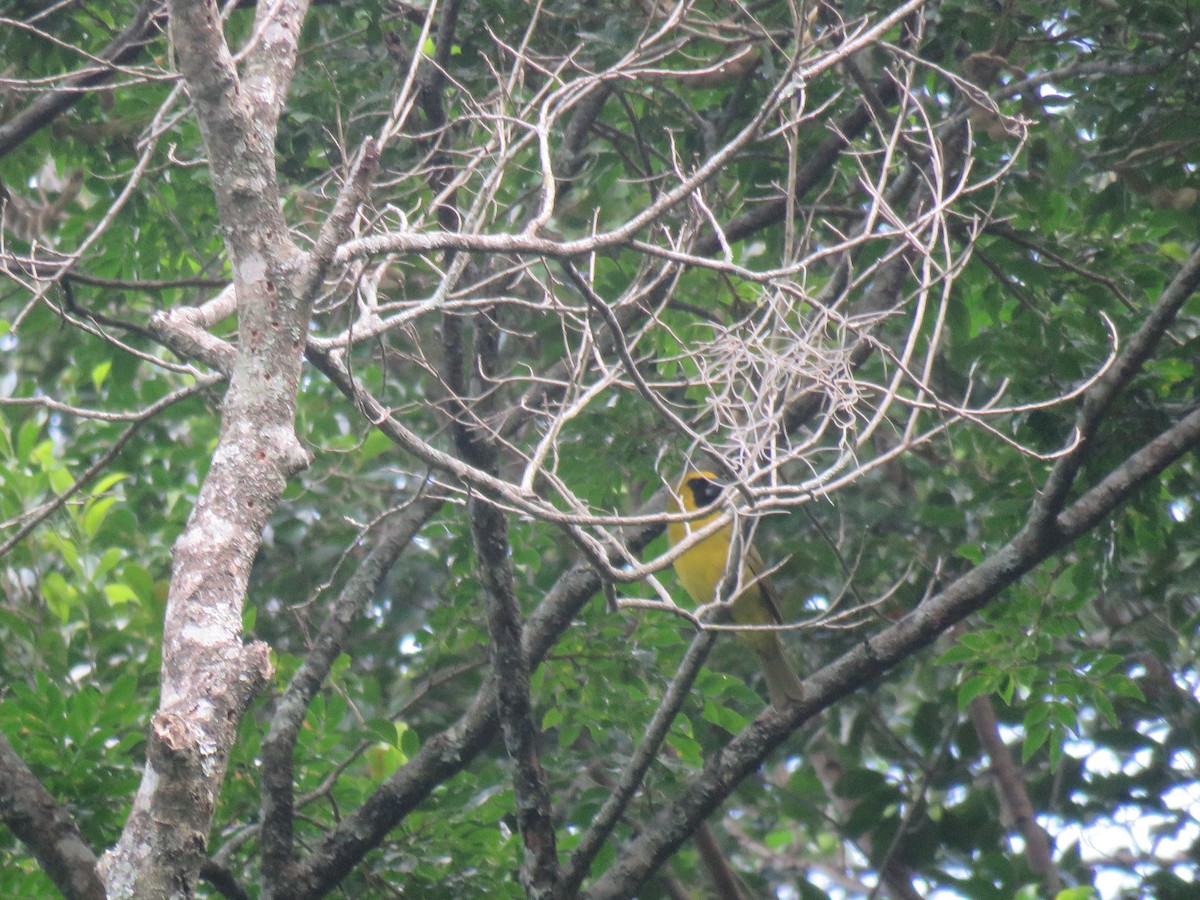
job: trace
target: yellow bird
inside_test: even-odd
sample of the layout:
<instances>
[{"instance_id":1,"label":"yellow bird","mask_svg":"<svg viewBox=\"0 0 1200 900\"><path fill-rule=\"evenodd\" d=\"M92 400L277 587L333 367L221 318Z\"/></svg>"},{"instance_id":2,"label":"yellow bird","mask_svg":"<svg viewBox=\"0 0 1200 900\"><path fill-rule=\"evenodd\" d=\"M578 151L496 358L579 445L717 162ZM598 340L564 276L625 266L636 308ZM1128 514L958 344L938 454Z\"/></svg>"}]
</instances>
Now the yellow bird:
<instances>
[{"instance_id":1,"label":"yellow bird","mask_svg":"<svg viewBox=\"0 0 1200 900\"><path fill-rule=\"evenodd\" d=\"M731 545L732 524L727 525L675 558L674 567L680 581L697 604L705 604L713 601L726 569ZM746 625L780 624L782 619L763 561L752 546L745 549L740 582L741 591L729 605L730 617L735 624ZM772 705L780 709L803 698L803 691L800 679L787 660L777 631L739 631L738 636L758 655ZM724 486L712 472L692 471L683 478L669 503L671 512L693 512L711 506L721 494ZM721 509L715 509L709 514L688 522L668 522L667 529L669 543L673 546L720 515ZM727 580L726 589L733 588L732 577Z\"/></svg>"}]
</instances>

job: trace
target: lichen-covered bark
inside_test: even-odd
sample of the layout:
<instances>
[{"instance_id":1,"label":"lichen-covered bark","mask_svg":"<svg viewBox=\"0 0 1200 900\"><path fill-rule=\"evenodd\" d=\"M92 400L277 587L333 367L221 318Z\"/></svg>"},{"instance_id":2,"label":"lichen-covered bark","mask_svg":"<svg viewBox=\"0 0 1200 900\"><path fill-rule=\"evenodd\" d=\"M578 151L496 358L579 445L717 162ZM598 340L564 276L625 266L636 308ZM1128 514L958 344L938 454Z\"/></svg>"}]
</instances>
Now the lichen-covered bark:
<instances>
[{"instance_id":1,"label":"lichen-covered bark","mask_svg":"<svg viewBox=\"0 0 1200 900\"><path fill-rule=\"evenodd\" d=\"M242 611L251 569L264 527L291 476L308 463L294 432L294 417L305 333L310 315L313 265L292 243L280 207L273 160L276 119L291 75L304 2L260 5L259 39L245 61L249 90L239 74L223 36L216 4L181 1L170 4L171 30L178 58L208 149L215 195L234 277L239 325L238 351L224 403L219 441L191 518L177 542L164 626L161 700L149 728L146 769L128 821L118 844L107 854L100 867L110 897L187 897L192 893L238 722L252 698L272 673L266 645L242 640Z\"/></svg>"}]
</instances>

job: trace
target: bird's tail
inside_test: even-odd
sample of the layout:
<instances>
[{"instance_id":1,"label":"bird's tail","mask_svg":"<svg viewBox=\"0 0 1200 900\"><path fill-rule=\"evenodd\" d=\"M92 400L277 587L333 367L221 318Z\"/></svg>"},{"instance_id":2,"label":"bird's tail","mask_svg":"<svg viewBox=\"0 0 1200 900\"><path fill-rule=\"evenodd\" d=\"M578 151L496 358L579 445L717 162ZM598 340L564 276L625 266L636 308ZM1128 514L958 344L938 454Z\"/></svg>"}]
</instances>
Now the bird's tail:
<instances>
[{"instance_id":1,"label":"bird's tail","mask_svg":"<svg viewBox=\"0 0 1200 900\"><path fill-rule=\"evenodd\" d=\"M789 704L801 701L804 695L803 687L800 678L785 657L783 647L776 634L771 633L772 640L764 646L756 647L771 703L777 709L785 709Z\"/></svg>"}]
</instances>

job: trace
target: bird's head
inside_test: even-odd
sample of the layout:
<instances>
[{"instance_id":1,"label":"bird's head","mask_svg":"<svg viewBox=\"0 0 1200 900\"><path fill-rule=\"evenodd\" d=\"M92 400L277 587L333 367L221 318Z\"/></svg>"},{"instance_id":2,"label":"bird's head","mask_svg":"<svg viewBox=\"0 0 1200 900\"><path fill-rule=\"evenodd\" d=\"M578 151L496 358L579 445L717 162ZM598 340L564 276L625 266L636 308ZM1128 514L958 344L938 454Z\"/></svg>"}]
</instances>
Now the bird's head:
<instances>
[{"instance_id":1,"label":"bird's head","mask_svg":"<svg viewBox=\"0 0 1200 900\"><path fill-rule=\"evenodd\" d=\"M693 471L684 476L675 492L676 496L675 501L679 510L690 512L703 509L714 503L723 492L725 485L714 473L705 471Z\"/></svg>"}]
</instances>

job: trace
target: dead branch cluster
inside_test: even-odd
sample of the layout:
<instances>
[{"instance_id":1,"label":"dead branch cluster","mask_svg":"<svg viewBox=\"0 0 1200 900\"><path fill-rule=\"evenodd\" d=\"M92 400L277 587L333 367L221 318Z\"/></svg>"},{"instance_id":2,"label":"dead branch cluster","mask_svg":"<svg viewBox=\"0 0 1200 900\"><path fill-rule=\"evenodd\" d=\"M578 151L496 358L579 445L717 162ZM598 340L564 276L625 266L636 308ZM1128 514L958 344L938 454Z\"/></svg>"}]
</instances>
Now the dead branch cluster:
<instances>
[{"instance_id":1,"label":"dead branch cluster","mask_svg":"<svg viewBox=\"0 0 1200 900\"><path fill-rule=\"evenodd\" d=\"M502 445L508 464L496 477L461 462L446 469L443 449L426 435L410 434L408 450L433 470L447 496L480 489L510 510L568 527L598 564L616 547L612 533L583 534L619 523L591 508L558 473L557 452L588 408L631 393L656 410L695 466L716 467L740 480L742 496L764 510L803 503L848 483L881 460L863 450L881 427L892 432L895 455L956 422L985 420L1000 398L945 397L930 380L954 280L971 253L971 242L950 240L954 229L977 233L988 224L989 193L1007 168L975 172L967 132L924 87L925 63L882 37L923 5L910 2L877 21L818 25L798 6L790 33L767 29L748 15L717 21L682 3L654 8L638 41L602 71L577 64L580 48L549 58L532 50L544 11L534 15L516 46L494 35L492 91L473 96L454 83L445 50L433 58L392 45L403 77L372 142L384 163L335 257L340 265L321 291L308 352L325 366L342 367L359 405L402 421L410 403L435 403ZM727 84L753 75L766 47L783 59L761 107L749 120L707 129L703 153L687 153L672 140L669 155L636 126L621 130L600 119L631 85ZM410 365L447 387L426 339L447 315L491 318L501 335L497 365L472 396L396 402L349 377L357 348L378 347L390 363ZM795 138L804 129L822 129L828 100L810 107L807 85L832 73L859 69L869 55L878 74L872 93L898 98L886 115L864 103L865 122L840 138L854 164L854 183L830 187L845 215L822 216ZM175 90L140 136L141 161L96 229L77 248L6 255L8 271L34 303L56 304L50 287L81 274L87 254L121 205L171 152L161 145L187 98ZM561 237L563 217L597 136L652 188L653 202L618 222L593 221L587 232ZM207 329L234 311L231 290L194 310L168 310L148 323L156 339L184 357L228 374L234 357ZM721 203L731 162L748 153L781 152L782 166L771 184L755 185L762 203L729 220ZM503 350L531 339L523 323L558 321L560 345L533 371ZM685 276L708 271L707 289L730 295L728 316L692 315ZM784 254L763 267L762 245L732 245L770 221L787 223ZM597 279L597 266L617 254L637 272L614 297ZM886 358L891 377L883 383L864 381L856 368L872 351ZM67 320L115 342L120 332L58 304ZM711 49L690 68L663 64L703 40ZM788 411L816 397L820 411L798 432ZM448 122L434 112L449 90L465 113ZM450 20L421 16L423 42ZM1024 122L1007 118L1015 142L1008 161L1016 158ZM486 418L477 411L483 394L502 398ZM310 187L312 202L339 185L330 179ZM131 78L147 73L119 68L108 74ZM357 158L362 148L345 146L345 159Z\"/></svg>"},{"instance_id":2,"label":"dead branch cluster","mask_svg":"<svg viewBox=\"0 0 1200 900\"><path fill-rule=\"evenodd\" d=\"M558 869L529 728L528 683L494 676L435 752L417 757L298 863L292 842L291 754L306 709L377 580L440 502L466 503L484 568L494 662L501 674L529 676L575 611L600 587L651 578L689 545L642 563L640 550L667 518L659 507L628 515L595 508L562 471L561 461L588 412L619 401L650 409L679 451L662 457L661 480L671 486L683 465L715 469L733 480L728 512L693 541L730 521L825 498L952 426L983 428L1008 440L995 417L1063 402L1109 382L1110 370L1057 397L1005 399L1005 387L985 377L954 395L935 379L955 283L989 219L995 192L1020 152L1026 125L976 87L918 58L924 0L911 0L869 21L822 21L794 4L790 28L765 27L746 6L716 20L689 2L645 3L642 34L614 59L593 67L582 43L550 54L537 41L549 11L536 2L523 35L492 34L489 91L458 83L451 58L460 4L451 0L422 12L398 4L399 16L420 26L416 43L391 42L397 88L360 143L343 137L344 168L303 187L282 262L306 259L292 286L309 309L296 317L308 363L347 397L364 430L377 428L394 441L424 492L416 507L379 532L370 570L335 603L311 659L291 682L264 746L263 854L274 896L314 896L331 887L441 778L465 764L497 730L497 718L525 786L526 887L532 894L567 896L580 884L615 818L599 821L563 872ZM256 347L246 321L255 282L247 260L235 261L235 283L190 306L144 315L81 310L70 299L70 284L86 283L89 251L154 172L180 164L170 134L192 103L206 124L211 162L228 153L213 117L243 115L202 94L203 54L257 89L252 95L272 123L284 103L295 47L283 72L273 68L283 32L297 32L305 3L261 3L249 42L230 56L217 35L183 67L185 74L138 136L136 162L91 230L75 247L47 246L34 233L62 210L47 194L41 220L24 205L9 203L4 233L29 238L29 249L0 248L3 271L24 298L13 329L38 305L50 306L68 323L186 381L239 380ZM924 617L884 633L814 681L814 701L787 721L767 720L727 753L730 777L754 767L794 726L847 692L851 674L868 677L928 641L1089 522L1104 498L1089 495L1046 511L1051 530L1023 535L983 583L938 593ZM507 515L533 517L563 531L583 557L528 621L516 618L504 535ZM718 116L693 118L698 140L645 132L651 119L628 112L644 91L686 107L686 90L728 85L733 99ZM624 896L685 831L654 828L595 888L595 896ZM610 164L649 201L615 215L586 194L582 174ZM983 105L1012 145L990 168L977 160L967 111ZM104 53L87 57L87 82L165 77ZM698 822L724 798L713 782L696 784L671 810ZM777 164L764 183L738 184L739 162L759 155ZM136 425L194 391L184 386L162 402L120 415ZM1055 455L1066 483L1086 429ZM237 215L244 184L219 193L223 215ZM404 373L397 381L371 382L362 374L369 363ZM47 398L36 402L66 414L111 418L113 411L70 409ZM6 524L19 538L53 509ZM150 2L139 13L138 42L158 19ZM769 250L757 235L777 224L785 236ZM759 100L749 115L737 106L752 82ZM234 314L241 320L237 339L215 329ZM30 93L45 85L7 80L6 89ZM800 150L813 130L821 134L817 152ZM128 283L128 292L162 290L167 285ZM235 548L248 568L256 542ZM1145 478L1164 456L1128 476ZM730 209L730 195L758 198ZM62 502L95 476L89 469ZM294 452L280 467L303 464Z\"/></svg>"}]
</instances>

